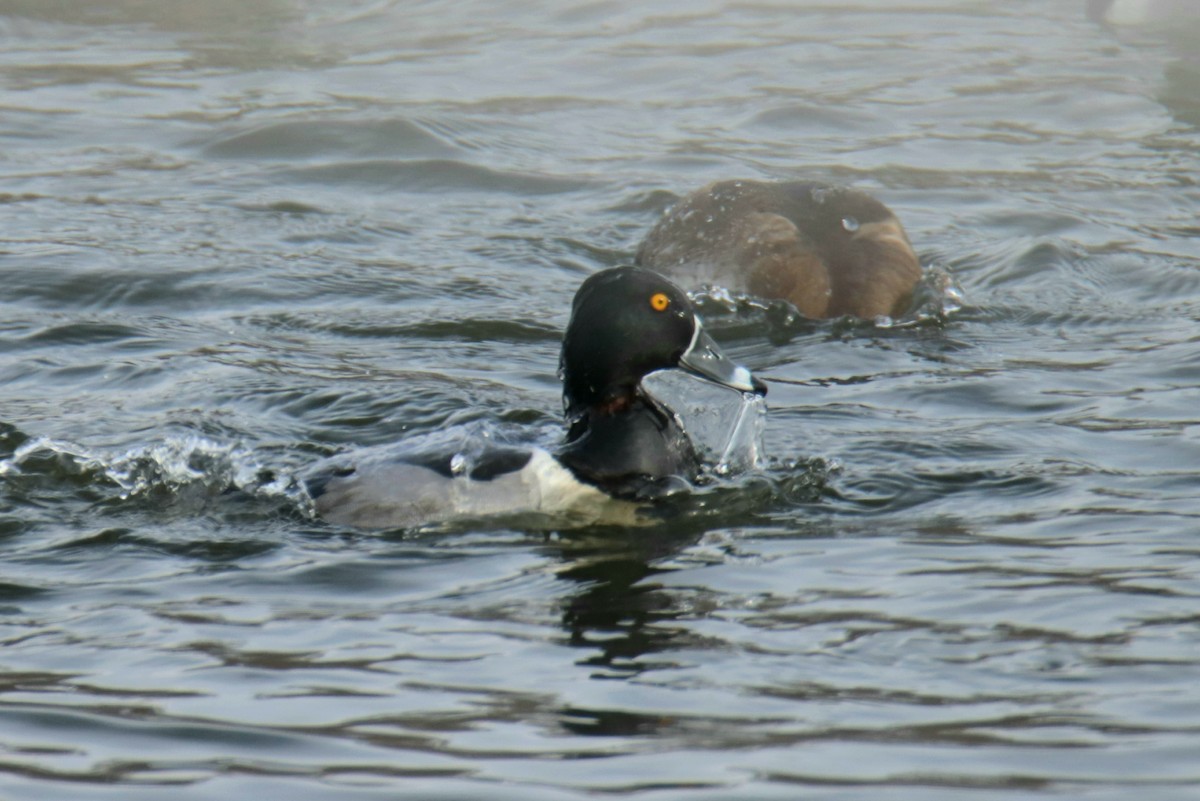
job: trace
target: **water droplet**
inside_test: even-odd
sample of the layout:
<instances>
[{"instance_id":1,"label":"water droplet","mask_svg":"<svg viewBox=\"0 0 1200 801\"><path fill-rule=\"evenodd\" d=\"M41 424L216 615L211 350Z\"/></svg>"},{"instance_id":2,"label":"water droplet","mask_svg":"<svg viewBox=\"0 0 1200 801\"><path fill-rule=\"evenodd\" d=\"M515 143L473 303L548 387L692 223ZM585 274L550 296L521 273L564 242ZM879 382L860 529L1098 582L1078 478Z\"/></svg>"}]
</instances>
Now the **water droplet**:
<instances>
[{"instance_id":1,"label":"water droplet","mask_svg":"<svg viewBox=\"0 0 1200 801\"><path fill-rule=\"evenodd\" d=\"M449 464L452 475L461 475L466 471L467 463L466 457L461 453L455 453L452 457Z\"/></svg>"},{"instance_id":2,"label":"water droplet","mask_svg":"<svg viewBox=\"0 0 1200 801\"><path fill-rule=\"evenodd\" d=\"M858 231L860 227L859 221L855 218L851 216L847 216L842 219L841 223L844 230L852 233Z\"/></svg>"}]
</instances>

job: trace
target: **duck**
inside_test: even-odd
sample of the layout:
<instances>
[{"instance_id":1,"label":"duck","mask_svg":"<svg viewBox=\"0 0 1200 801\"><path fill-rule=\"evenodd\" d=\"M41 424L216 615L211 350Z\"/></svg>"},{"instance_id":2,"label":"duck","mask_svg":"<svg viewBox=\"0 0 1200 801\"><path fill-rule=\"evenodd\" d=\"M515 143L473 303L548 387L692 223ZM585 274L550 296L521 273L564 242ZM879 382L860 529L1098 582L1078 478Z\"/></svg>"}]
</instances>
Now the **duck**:
<instances>
[{"instance_id":1,"label":"duck","mask_svg":"<svg viewBox=\"0 0 1200 801\"><path fill-rule=\"evenodd\" d=\"M1190 23L1194 24L1200 20L1200 10L1194 0L1087 0L1086 13L1089 19L1111 26L1134 26L1155 27Z\"/></svg>"},{"instance_id":2,"label":"duck","mask_svg":"<svg viewBox=\"0 0 1200 801\"><path fill-rule=\"evenodd\" d=\"M709 184L682 198L655 224L637 248L635 264L656 271L690 289L713 286L762 298L788 301L805 317L818 319L852 316L865 319L900 316L907 310L923 271L902 224L887 206L870 195L857 189L802 181L723 180Z\"/></svg>"},{"instance_id":3,"label":"duck","mask_svg":"<svg viewBox=\"0 0 1200 801\"><path fill-rule=\"evenodd\" d=\"M702 461L678 414L645 389L641 380L659 370L678 369L737 392L765 396L767 386L748 369L729 360L706 331L687 293L665 277L642 267L623 266L601 270L583 281L575 295L559 355L565 430L561 444L553 451L534 446L501 444L483 436L434 441L434 446L352 464L339 461L318 467L305 483L318 515L329 523L360 528L407 528L458 520L536 514L569 525L613 521L626 523L638 520L639 510L665 497L693 488L702 470Z\"/></svg>"}]
</instances>

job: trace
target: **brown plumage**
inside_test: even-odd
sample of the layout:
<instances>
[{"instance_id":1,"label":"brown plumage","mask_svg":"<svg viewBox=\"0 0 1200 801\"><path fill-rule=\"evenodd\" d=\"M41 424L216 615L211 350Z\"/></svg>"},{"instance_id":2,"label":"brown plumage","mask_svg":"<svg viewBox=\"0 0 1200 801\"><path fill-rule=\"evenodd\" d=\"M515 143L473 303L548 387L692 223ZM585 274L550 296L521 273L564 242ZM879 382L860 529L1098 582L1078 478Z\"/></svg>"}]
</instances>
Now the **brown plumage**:
<instances>
[{"instance_id":1,"label":"brown plumage","mask_svg":"<svg viewBox=\"0 0 1200 801\"><path fill-rule=\"evenodd\" d=\"M901 315L909 305L915 284L921 277L921 266L899 221L885 205L859 190L802 182L764 182L743 180L712 183L683 198L658 222L641 243L636 258L637 264L657 271L689 288L711 285L760 297L788 300L807 317L824 318L851 315L867 318Z\"/></svg>"}]
</instances>

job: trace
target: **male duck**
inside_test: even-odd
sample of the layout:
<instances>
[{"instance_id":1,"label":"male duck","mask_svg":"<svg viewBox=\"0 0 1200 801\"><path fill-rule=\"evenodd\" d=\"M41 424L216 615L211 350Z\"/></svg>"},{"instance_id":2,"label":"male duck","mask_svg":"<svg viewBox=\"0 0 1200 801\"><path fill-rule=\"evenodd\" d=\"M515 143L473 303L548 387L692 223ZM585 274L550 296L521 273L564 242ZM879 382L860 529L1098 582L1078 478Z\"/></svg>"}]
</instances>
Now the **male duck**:
<instances>
[{"instance_id":1,"label":"male duck","mask_svg":"<svg viewBox=\"0 0 1200 801\"><path fill-rule=\"evenodd\" d=\"M898 316L906 311L922 270L901 223L885 205L859 190L804 182L767 182L738 180L712 183L683 198L651 230L639 247L635 263L657 271L690 287L708 284L760 297L787 300L808 318L824 318L851 315L870 319L881 315Z\"/></svg>"},{"instance_id":2,"label":"male duck","mask_svg":"<svg viewBox=\"0 0 1200 801\"><path fill-rule=\"evenodd\" d=\"M578 289L562 345L560 360L567 431L563 444L553 453L534 447L494 446L410 454L380 463L319 472L308 482L318 513L330 522L366 528L396 528L467 518L536 513L577 518L579 522L614 519L633 520L639 504L689 487L698 477L701 460L676 414L641 387L642 377L660 369L679 368L738 391L765 394L765 386L745 368L728 361L704 330L685 292L657 273L636 267L617 267L590 276Z\"/></svg>"}]
</instances>

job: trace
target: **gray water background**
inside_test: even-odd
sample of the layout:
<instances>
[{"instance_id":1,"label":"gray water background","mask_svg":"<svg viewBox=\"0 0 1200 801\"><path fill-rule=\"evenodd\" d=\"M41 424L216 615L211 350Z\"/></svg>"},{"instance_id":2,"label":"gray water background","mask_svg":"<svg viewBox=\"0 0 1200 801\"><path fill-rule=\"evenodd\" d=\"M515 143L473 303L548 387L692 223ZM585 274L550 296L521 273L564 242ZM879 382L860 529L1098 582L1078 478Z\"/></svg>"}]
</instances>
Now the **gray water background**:
<instances>
[{"instance_id":1,"label":"gray water background","mask_svg":"<svg viewBox=\"0 0 1200 801\"><path fill-rule=\"evenodd\" d=\"M0 0L0 759L0 797L16 799L862 799L1200 799L1200 195L1197 176L1200 74L1196 25L1116 30L1086 19L1082 2L398 2L394 0ZM465 425L555 440L559 431L558 341L575 287L589 272L629 261L639 239L674 198L712 179L803 178L851 184L879 195L903 219L924 265L953 274L963 308L910 327L714 315L713 329L731 356L773 378L762 471L697 498L671 522L650 530L608 529L549 535L507 527L374 534L335 529L309 517L295 475L321 458Z\"/></svg>"}]
</instances>

